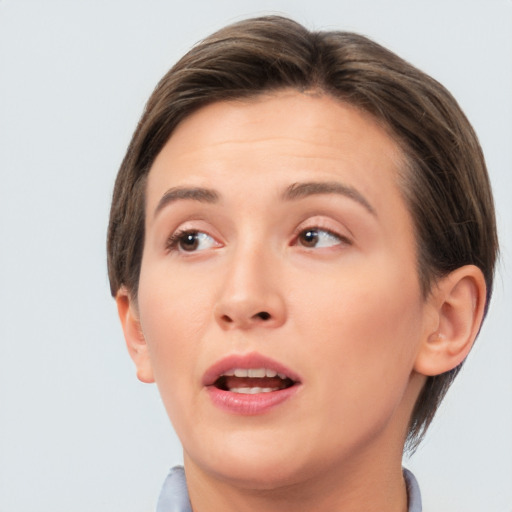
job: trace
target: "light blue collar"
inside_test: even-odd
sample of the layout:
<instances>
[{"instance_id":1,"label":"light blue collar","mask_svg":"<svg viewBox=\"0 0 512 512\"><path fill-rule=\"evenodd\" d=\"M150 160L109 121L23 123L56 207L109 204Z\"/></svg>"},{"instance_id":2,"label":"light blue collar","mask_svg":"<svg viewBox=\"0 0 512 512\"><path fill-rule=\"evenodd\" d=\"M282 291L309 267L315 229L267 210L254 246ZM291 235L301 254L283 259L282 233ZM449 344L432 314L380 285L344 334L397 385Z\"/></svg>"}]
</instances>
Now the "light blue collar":
<instances>
[{"instance_id":1,"label":"light blue collar","mask_svg":"<svg viewBox=\"0 0 512 512\"><path fill-rule=\"evenodd\" d=\"M184 470L184 468L180 466L174 466L170 471L165 481L160 494L157 505L156 512L192 512L188 494Z\"/></svg>"}]
</instances>

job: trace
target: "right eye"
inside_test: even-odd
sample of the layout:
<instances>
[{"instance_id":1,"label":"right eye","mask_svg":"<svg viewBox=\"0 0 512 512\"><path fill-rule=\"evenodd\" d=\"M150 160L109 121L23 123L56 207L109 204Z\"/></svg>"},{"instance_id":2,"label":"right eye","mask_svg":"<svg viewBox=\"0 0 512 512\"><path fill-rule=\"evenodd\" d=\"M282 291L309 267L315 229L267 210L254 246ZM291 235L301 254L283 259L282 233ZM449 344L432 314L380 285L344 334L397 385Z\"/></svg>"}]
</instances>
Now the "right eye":
<instances>
[{"instance_id":1,"label":"right eye","mask_svg":"<svg viewBox=\"0 0 512 512\"><path fill-rule=\"evenodd\" d=\"M167 243L167 247L170 251L187 252L196 252L206 250L218 246L218 242L212 237L206 233L194 230L183 230L172 234Z\"/></svg>"}]
</instances>

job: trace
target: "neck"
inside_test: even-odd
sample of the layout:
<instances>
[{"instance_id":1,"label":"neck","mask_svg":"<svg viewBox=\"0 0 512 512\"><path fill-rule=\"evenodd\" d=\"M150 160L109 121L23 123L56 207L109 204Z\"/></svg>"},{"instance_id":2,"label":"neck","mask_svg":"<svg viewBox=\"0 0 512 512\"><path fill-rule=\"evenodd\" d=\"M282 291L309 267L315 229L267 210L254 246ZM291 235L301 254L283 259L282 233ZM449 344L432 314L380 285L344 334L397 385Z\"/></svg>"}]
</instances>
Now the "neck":
<instances>
[{"instance_id":1,"label":"neck","mask_svg":"<svg viewBox=\"0 0 512 512\"><path fill-rule=\"evenodd\" d=\"M401 451L397 460L392 464L381 464L373 451L366 464L354 463L347 463L342 467L330 467L318 473L308 468L309 478L299 478L277 487L254 489L235 481L220 478L216 475L204 472L198 468L185 455L185 467L191 502L194 512L254 512L264 510L268 512L331 512L339 510L345 512L407 512L407 493L401 466Z\"/></svg>"}]
</instances>

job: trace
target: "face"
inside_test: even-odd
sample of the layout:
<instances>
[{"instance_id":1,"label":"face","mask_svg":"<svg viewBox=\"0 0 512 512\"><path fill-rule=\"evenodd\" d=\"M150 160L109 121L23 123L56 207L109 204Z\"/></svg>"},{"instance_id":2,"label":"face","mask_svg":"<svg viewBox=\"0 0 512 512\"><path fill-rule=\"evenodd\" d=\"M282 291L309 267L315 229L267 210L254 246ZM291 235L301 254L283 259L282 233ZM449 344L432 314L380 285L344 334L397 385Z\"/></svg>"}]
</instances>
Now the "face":
<instances>
[{"instance_id":1,"label":"face","mask_svg":"<svg viewBox=\"0 0 512 512\"><path fill-rule=\"evenodd\" d=\"M156 380L165 406L184 448L186 466L226 480L261 487L298 482L324 471L341 471L394 449L400 457L408 418L419 388L413 369L418 348L425 335L426 306L419 287L412 221L396 183L401 154L390 137L367 115L328 96L285 91L251 100L216 103L199 110L181 123L154 162L147 182L146 233L137 304L130 307L141 328L139 374L145 380Z\"/></svg>"}]
</instances>

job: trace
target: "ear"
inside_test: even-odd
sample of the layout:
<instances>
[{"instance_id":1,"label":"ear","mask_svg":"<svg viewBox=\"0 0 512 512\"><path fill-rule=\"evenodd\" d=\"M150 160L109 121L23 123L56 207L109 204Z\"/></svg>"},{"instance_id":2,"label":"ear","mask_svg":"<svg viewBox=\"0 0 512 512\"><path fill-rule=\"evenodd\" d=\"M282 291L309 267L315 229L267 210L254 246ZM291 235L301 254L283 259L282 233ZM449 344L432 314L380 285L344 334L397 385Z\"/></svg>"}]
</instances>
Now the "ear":
<instances>
[{"instance_id":1,"label":"ear","mask_svg":"<svg viewBox=\"0 0 512 512\"><path fill-rule=\"evenodd\" d=\"M486 286L484 277L480 269L472 264L457 269L441 279L434 287L428 300L429 306L433 308L434 316L434 322L426 332L415 361L415 370L421 374L428 376L439 375L456 367L463 362L469 353L480 328L484 313L486 297Z\"/></svg>"},{"instance_id":2,"label":"ear","mask_svg":"<svg viewBox=\"0 0 512 512\"><path fill-rule=\"evenodd\" d=\"M146 383L150 383L154 382L154 377L146 341L142 331L136 304L125 287L121 287L117 293L115 298L122 327L128 351L135 364L137 371L137 376L140 381Z\"/></svg>"}]
</instances>

